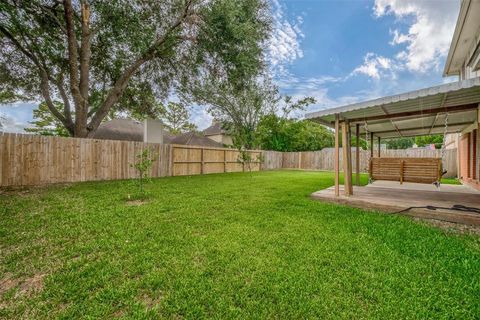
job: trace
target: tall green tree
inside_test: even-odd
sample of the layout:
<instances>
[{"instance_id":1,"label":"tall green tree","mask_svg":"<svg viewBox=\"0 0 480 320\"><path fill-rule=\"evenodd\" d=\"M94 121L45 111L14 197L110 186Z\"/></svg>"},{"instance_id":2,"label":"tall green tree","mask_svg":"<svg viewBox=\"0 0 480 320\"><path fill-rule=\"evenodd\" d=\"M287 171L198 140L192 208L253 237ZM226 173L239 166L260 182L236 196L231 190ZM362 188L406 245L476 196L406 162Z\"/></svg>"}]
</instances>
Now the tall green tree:
<instances>
[{"instance_id":1,"label":"tall green tree","mask_svg":"<svg viewBox=\"0 0 480 320\"><path fill-rule=\"evenodd\" d=\"M261 119L256 132L257 140L260 147L265 150L281 151L285 152L298 151L314 151L333 146L334 140L333 133L325 127L319 124L306 120L289 119L273 114L269 114Z\"/></svg>"},{"instance_id":2,"label":"tall green tree","mask_svg":"<svg viewBox=\"0 0 480 320\"><path fill-rule=\"evenodd\" d=\"M413 147L414 142L415 144L415 139L410 137L411 138L398 138L386 140L386 144L388 149L407 149Z\"/></svg>"},{"instance_id":3,"label":"tall green tree","mask_svg":"<svg viewBox=\"0 0 480 320\"><path fill-rule=\"evenodd\" d=\"M33 110L33 114L34 120L29 123L33 126L24 129L25 131L42 135L53 136L69 136L69 133L59 120L53 116L48 107L45 103L41 103L38 108ZM55 108L60 112L63 108L63 103L56 101L53 102Z\"/></svg>"},{"instance_id":4,"label":"tall green tree","mask_svg":"<svg viewBox=\"0 0 480 320\"><path fill-rule=\"evenodd\" d=\"M419 136L415 137L415 144L420 147L424 147L428 145L434 144L435 148L439 149L442 147L443 141L443 135L427 135L425 136Z\"/></svg>"},{"instance_id":5,"label":"tall green tree","mask_svg":"<svg viewBox=\"0 0 480 320\"><path fill-rule=\"evenodd\" d=\"M177 134L189 131L197 130L197 126L195 124L190 122L190 114L189 110L186 105L181 103L175 102L170 102L161 108L160 114L159 116L167 130L168 130L173 134Z\"/></svg>"},{"instance_id":6,"label":"tall green tree","mask_svg":"<svg viewBox=\"0 0 480 320\"><path fill-rule=\"evenodd\" d=\"M106 1L80 0L2 0L0 6L0 92L15 99L41 100L72 136L81 137L91 137L102 121L112 110L129 108L129 102L137 102L135 107L144 108L153 107L155 99L165 100L173 91L196 100L189 83L207 77L221 77L230 85L239 87L244 80L255 76L263 66L262 48L268 35L270 21L267 0L128 0ZM63 102L63 110L56 109L55 100Z\"/></svg>"},{"instance_id":7,"label":"tall green tree","mask_svg":"<svg viewBox=\"0 0 480 320\"><path fill-rule=\"evenodd\" d=\"M252 79L238 87L230 84L219 78L212 78L205 81L200 81L194 84L195 95L200 98L200 102L207 106L207 111L216 119L222 122L225 129L232 136L234 145L240 148L251 149L255 147L255 134L256 128L262 116L272 112L276 109L281 97L278 95L278 90L271 82L268 77L264 77L256 79Z\"/></svg>"},{"instance_id":8,"label":"tall green tree","mask_svg":"<svg viewBox=\"0 0 480 320\"><path fill-rule=\"evenodd\" d=\"M310 104L315 103L314 99L310 97L295 100L289 96L284 96L280 95L278 89L271 81L268 75L245 81L241 86L233 86L220 78L208 79L205 81L200 81L194 84L194 92L203 104L207 105L207 109L214 118L222 122L224 127L232 137L235 146L245 149L250 149L258 147L257 127L264 116L271 115L277 115L283 119L290 117L294 112L304 110Z\"/></svg>"}]
</instances>

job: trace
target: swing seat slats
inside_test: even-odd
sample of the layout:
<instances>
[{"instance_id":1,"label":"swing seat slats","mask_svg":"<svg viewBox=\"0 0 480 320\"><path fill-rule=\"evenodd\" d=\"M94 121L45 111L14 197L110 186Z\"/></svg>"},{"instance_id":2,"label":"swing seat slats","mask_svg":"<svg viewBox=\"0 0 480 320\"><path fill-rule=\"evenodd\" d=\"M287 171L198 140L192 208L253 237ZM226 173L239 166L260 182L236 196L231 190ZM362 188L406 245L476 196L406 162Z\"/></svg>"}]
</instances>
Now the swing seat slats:
<instances>
[{"instance_id":1,"label":"swing seat slats","mask_svg":"<svg viewBox=\"0 0 480 320\"><path fill-rule=\"evenodd\" d=\"M373 180L384 180L404 182L429 183L433 183L440 180L442 176L442 162L441 158L415 158L411 157L397 158L391 158L385 157L381 158L375 157L370 160L370 175Z\"/></svg>"}]
</instances>

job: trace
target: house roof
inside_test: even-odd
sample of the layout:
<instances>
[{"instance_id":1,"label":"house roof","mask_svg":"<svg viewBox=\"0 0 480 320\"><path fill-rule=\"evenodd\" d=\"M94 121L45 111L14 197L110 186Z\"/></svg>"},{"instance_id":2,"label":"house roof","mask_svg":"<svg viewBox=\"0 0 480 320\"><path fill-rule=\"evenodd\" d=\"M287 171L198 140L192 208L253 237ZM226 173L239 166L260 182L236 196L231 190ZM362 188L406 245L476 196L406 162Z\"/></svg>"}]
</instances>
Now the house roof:
<instances>
[{"instance_id":1,"label":"house roof","mask_svg":"<svg viewBox=\"0 0 480 320\"><path fill-rule=\"evenodd\" d=\"M139 121L127 119L115 119L101 123L97 130L95 132L93 138L98 139L115 140L138 141L143 141L143 133L144 135L143 123Z\"/></svg>"},{"instance_id":2,"label":"house roof","mask_svg":"<svg viewBox=\"0 0 480 320\"><path fill-rule=\"evenodd\" d=\"M448 112L448 132L460 132L477 121L477 112L480 101L480 78L466 80L423 89L348 105L340 107L309 113L305 117L334 128L335 114L339 114L341 121L348 120L351 126L360 124L360 134L365 133L364 123L366 123L369 132L373 132L376 137L389 138L443 133L446 114Z\"/></svg>"},{"instance_id":3,"label":"house roof","mask_svg":"<svg viewBox=\"0 0 480 320\"><path fill-rule=\"evenodd\" d=\"M194 132L189 132L182 134L175 137L171 142L173 144L177 144L197 146L205 146L209 147L224 148L223 144L216 142L211 139L204 136L198 133Z\"/></svg>"},{"instance_id":4,"label":"house roof","mask_svg":"<svg viewBox=\"0 0 480 320\"><path fill-rule=\"evenodd\" d=\"M219 122L215 122L210 126L204 130L203 129L203 133L205 136L214 135L218 135L226 133L224 132L226 131L222 129L222 124Z\"/></svg>"},{"instance_id":5,"label":"house roof","mask_svg":"<svg viewBox=\"0 0 480 320\"><path fill-rule=\"evenodd\" d=\"M463 65L466 62L468 66L472 67L474 70L480 67L480 1L476 0L463 0L461 6L449 52L447 58L444 71L444 76L459 75ZM470 59L470 61L465 60Z\"/></svg>"},{"instance_id":6,"label":"house roof","mask_svg":"<svg viewBox=\"0 0 480 320\"><path fill-rule=\"evenodd\" d=\"M103 122L95 132L93 138L97 139L112 140L139 141L143 141L144 129L144 123L136 120L126 119L114 119L109 121ZM171 141L175 136L170 134L168 131L164 130L163 133L163 139L164 143L171 143Z\"/></svg>"}]
</instances>

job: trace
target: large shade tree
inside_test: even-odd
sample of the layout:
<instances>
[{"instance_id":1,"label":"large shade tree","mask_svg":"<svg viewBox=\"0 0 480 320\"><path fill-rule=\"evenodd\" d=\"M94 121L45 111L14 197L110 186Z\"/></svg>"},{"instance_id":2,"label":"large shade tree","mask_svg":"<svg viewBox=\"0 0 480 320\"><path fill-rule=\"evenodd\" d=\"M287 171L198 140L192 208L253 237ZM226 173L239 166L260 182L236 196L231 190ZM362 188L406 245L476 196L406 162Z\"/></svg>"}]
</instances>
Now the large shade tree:
<instances>
[{"instance_id":1,"label":"large shade tree","mask_svg":"<svg viewBox=\"0 0 480 320\"><path fill-rule=\"evenodd\" d=\"M0 5L0 96L8 96L10 100L41 100L72 136L81 137L91 137L105 117L114 110L131 107L147 113L157 99L167 99L173 92L197 100L189 85L196 79L207 77L222 77L230 86L241 87L244 80L255 76L262 67L262 46L268 35L269 25L268 7L265 0L119 0L115 1L71 0L1 0ZM59 111L57 101L64 107Z\"/></svg>"},{"instance_id":2,"label":"large shade tree","mask_svg":"<svg viewBox=\"0 0 480 320\"><path fill-rule=\"evenodd\" d=\"M240 148L250 149L255 147L255 134L256 128L262 116L271 112L275 109L281 98L276 87L271 83L269 77L263 77L244 82L240 87L233 85L219 78L205 78L193 84L195 95L201 103L207 105L207 110L212 116L223 124L224 129L226 129L233 138L234 145Z\"/></svg>"}]
</instances>

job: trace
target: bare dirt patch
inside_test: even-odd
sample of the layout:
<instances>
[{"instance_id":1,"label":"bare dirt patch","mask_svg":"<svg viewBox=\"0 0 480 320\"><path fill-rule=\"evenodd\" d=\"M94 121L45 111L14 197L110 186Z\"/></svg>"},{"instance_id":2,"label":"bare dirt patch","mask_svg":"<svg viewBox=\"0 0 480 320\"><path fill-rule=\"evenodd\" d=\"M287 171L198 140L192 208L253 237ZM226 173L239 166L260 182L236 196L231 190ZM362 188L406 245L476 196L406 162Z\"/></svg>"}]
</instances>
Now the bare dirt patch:
<instances>
[{"instance_id":1,"label":"bare dirt patch","mask_svg":"<svg viewBox=\"0 0 480 320\"><path fill-rule=\"evenodd\" d=\"M129 200L131 201L126 201L126 205L131 206L140 206L149 202L145 200Z\"/></svg>"},{"instance_id":2,"label":"bare dirt patch","mask_svg":"<svg viewBox=\"0 0 480 320\"><path fill-rule=\"evenodd\" d=\"M125 314L125 313L123 309L120 309L116 311L112 314L113 319L114 318L120 318L124 316Z\"/></svg>"},{"instance_id":3,"label":"bare dirt patch","mask_svg":"<svg viewBox=\"0 0 480 320\"><path fill-rule=\"evenodd\" d=\"M44 278L47 274L36 274L32 277L28 278L23 281L20 285L18 294L27 294L39 292L43 289L44 282Z\"/></svg>"},{"instance_id":4,"label":"bare dirt patch","mask_svg":"<svg viewBox=\"0 0 480 320\"><path fill-rule=\"evenodd\" d=\"M153 293L156 295L152 296L151 294L143 294L140 299L140 300L148 309L152 309L156 307L161 301L163 299L163 295L160 291L159 293Z\"/></svg>"},{"instance_id":5,"label":"bare dirt patch","mask_svg":"<svg viewBox=\"0 0 480 320\"><path fill-rule=\"evenodd\" d=\"M0 281L0 298L7 292L15 287L17 290L15 297L19 297L23 295L27 295L39 292L43 289L44 281L45 274L38 273L33 275L33 276L22 280L21 278L14 278L12 273L7 273Z\"/></svg>"},{"instance_id":6,"label":"bare dirt patch","mask_svg":"<svg viewBox=\"0 0 480 320\"><path fill-rule=\"evenodd\" d=\"M12 273L7 273L0 281L0 298L2 297L4 293L10 290L18 285L19 280L14 278Z\"/></svg>"}]
</instances>

